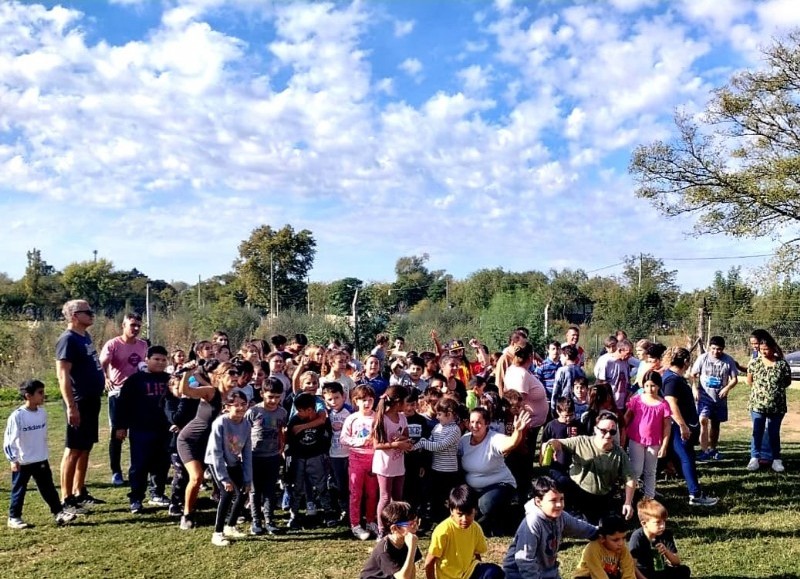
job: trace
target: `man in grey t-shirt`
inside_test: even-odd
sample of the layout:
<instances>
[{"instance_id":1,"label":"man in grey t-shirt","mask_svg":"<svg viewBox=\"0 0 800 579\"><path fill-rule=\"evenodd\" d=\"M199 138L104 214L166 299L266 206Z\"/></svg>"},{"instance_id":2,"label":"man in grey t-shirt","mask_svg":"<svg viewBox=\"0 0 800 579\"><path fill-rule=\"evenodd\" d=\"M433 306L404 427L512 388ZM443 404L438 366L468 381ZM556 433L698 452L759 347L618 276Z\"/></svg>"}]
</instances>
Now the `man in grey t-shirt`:
<instances>
[{"instance_id":1,"label":"man in grey t-shirt","mask_svg":"<svg viewBox=\"0 0 800 579\"><path fill-rule=\"evenodd\" d=\"M738 383L738 372L735 360L724 352L725 340L719 336L712 336L709 341L709 351L701 355L694 364L691 371L693 391L700 421L700 441L701 451L697 458L699 460L721 459L721 455L717 449L720 431L720 424L728 420L727 397L732 388Z\"/></svg>"}]
</instances>

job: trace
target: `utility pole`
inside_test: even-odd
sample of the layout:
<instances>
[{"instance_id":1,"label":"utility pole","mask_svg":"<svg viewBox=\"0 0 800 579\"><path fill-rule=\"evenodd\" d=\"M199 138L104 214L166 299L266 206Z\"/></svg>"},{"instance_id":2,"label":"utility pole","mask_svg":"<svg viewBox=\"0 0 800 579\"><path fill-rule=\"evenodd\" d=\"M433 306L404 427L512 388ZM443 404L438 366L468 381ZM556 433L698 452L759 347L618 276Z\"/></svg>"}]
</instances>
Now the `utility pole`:
<instances>
[{"instance_id":1,"label":"utility pole","mask_svg":"<svg viewBox=\"0 0 800 579\"><path fill-rule=\"evenodd\" d=\"M94 256L93 260L96 264L97 260L97 258L98 250L94 249L96 250L93 250L93 256Z\"/></svg>"},{"instance_id":2,"label":"utility pole","mask_svg":"<svg viewBox=\"0 0 800 579\"><path fill-rule=\"evenodd\" d=\"M639 266L639 271L638 288L640 292L641 290L642 285L643 267L643 255L644 254L640 253Z\"/></svg>"},{"instance_id":3,"label":"utility pole","mask_svg":"<svg viewBox=\"0 0 800 579\"><path fill-rule=\"evenodd\" d=\"M547 302L547 303L544 309L544 337L546 338L548 337L549 327L549 316L550 302Z\"/></svg>"},{"instance_id":4,"label":"utility pole","mask_svg":"<svg viewBox=\"0 0 800 579\"><path fill-rule=\"evenodd\" d=\"M311 309L310 288L310 276L307 275L307 303L308 315L311 316Z\"/></svg>"},{"instance_id":5,"label":"utility pole","mask_svg":"<svg viewBox=\"0 0 800 579\"><path fill-rule=\"evenodd\" d=\"M146 309L145 316L146 314L147 335L148 339L152 340L153 336L152 322L150 304L150 289L151 285L150 282L147 282L146 287Z\"/></svg>"},{"instance_id":6,"label":"utility pole","mask_svg":"<svg viewBox=\"0 0 800 579\"><path fill-rule=\"evenodd\" d=\"M359 289L360 288L356 287L353 298L352 305L353 326L354 330L354 341L355 349L354 353L357 359L359 356L359 337L358 316L357 318L358 311L357 306Z\"/></svg>"},{"instance_id":7,"label":"utility pole","mask_svg":"<svg viewBox=\"0 0 800 579\"><path fill-rule=\"evenodd\" d=\"M271 317L275 319L275 310L273 309L274 299L274 267L273 254L271 251L270 256L270 301L269 312Z\"/></svg>"}]
</instances>

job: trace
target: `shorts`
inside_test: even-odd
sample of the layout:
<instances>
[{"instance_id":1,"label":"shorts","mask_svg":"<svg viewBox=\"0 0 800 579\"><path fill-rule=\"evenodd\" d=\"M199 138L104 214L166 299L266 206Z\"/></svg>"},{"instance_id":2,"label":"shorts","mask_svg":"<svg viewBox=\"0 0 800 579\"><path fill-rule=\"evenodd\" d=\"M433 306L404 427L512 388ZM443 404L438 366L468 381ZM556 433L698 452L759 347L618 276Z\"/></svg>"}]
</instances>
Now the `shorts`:
<instances>
[{"instance_id":1,"label":"shorts","mask_svg":"<svg viewBox=\"0 0 800 579\"><path fill-rule=\"evenodd\" d=\"M723 399L713 400L706 392L701 392L697 405L698 415L702 418L707 418L713 421L720 422L727 422L728 418L728 412L727 399Z\"/></svg>"},{"instance_id":2,"label":"shorts","mask_svg":"<svg viewBox=\"0 0 800 579\"><path fill-rule=\"evenodd\" d=\"M80 425L76 428L67 424L66 429L66 440L65 447L73 450L86 451L90 451L95 443L99 441L99 418L101 405L100 396L79 399L76 403L80 416Z\"/></svg>"}]
</instances>

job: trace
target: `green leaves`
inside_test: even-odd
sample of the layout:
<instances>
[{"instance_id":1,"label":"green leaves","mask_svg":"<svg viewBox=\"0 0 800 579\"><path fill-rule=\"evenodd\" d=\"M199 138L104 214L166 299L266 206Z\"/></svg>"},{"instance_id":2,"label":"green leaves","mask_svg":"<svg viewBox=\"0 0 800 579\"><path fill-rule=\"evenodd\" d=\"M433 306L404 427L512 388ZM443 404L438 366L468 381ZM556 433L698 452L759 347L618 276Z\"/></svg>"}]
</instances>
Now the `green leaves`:
<instances>
[{"instance_id":1,"label":"green leaves","mask_svg":"<svg viewBox=\"0 0 800 579\"><path fill-rule=\"evenodd\" d=\"M270 225L264 225L252 230L250 237L239 244L239 257L233 265L249 304L260 307L272 313L281 309L300 306L306 302L306 276L312 267L316 249L316 243L310 231L305 229L296 233L290 224L279 230L274 230ZM270 283L272 277L272 294Z\"/></svg>"},{"instance_id":2,"label":"green leaves","mask_svg":"<svg viewBox=\"0 0 800 579\"><path fill-rule=\"evenodd\" d=\"M778 41L764 51L767 69L743 72L732 77L728 84L716 90L703 115L697 120L679 112L675 114L676 136L669 142L658 141L637 147L631 158L629 169L637 183L636 196L650 200L659 211L672 217L689 213L697 217L694 227L695 234L720 233L737 237L776 237L786 230L800 231L800 31L795 31L783 41ZM800 253L800 246L793 240L790 253Z\"/></svg>"}]
</instances>

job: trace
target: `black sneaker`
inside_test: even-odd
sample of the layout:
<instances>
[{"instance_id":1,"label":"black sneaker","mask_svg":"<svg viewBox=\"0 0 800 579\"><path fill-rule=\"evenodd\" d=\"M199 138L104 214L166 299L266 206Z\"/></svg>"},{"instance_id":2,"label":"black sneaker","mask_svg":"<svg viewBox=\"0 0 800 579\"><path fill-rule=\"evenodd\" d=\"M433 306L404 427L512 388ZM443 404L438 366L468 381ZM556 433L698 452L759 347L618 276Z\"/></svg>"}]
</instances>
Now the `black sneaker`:
<instances>
[{"instance_id":1,"label":"black sneaker","mask_svg":"<svg viewBox=\"0 0 800 579\"><path fill-rule=\"evenodd\" d=\"M85 490L80 494L76 498L77 503L84 507L89 506L106 504L106 501L92 496L89 492Z\"/></svg>"},{"instance_id":2,"label":"black sneaker","mask_svg":"<svg viewBox=\"0 0 800 579\"><path fill-rule=\"evenodd\" d=\"M84 508L77 500L75 496L72 496L65 499L62 505L62 510L69 513L76 515L84 515L89 513L88 509Z\"/></svg>"}]
</instances>

